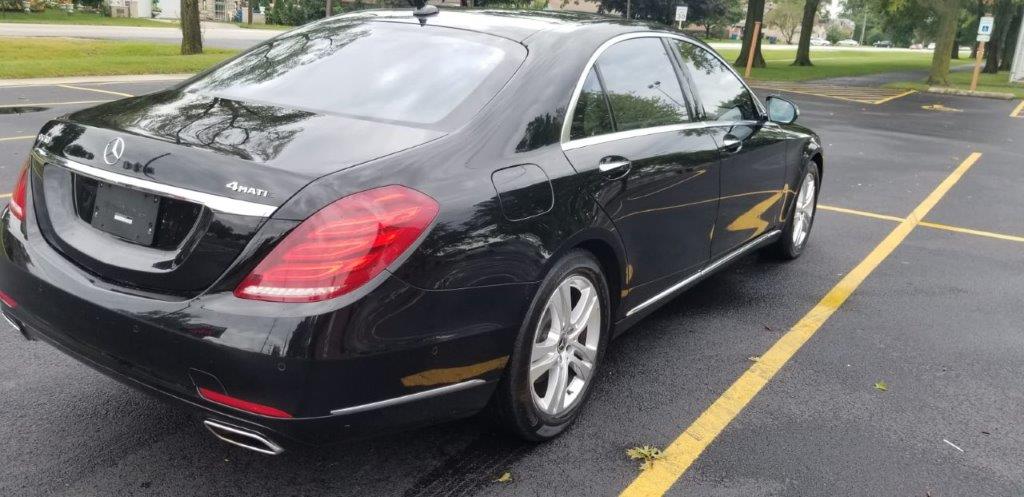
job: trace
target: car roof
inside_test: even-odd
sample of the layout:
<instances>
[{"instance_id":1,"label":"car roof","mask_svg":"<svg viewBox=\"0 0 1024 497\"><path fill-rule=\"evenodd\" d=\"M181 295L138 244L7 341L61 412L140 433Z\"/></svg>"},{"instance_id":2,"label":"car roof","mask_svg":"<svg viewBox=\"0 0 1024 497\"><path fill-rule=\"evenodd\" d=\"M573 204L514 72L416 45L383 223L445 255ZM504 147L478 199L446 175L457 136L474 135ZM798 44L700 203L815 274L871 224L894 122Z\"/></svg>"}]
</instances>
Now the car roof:
<instances>
[{"instance_id":1,"label":"car roof","mask_svg":"<svg viewBox=\"0 0 1024 497\"><path fill-rule=\"evenodd\" d=\"M665 27L636 21L628 21L619 17L566 11L520 10L484 10L453 8L441 8L439 14L420 18L412 15L412 9L368 10L337 17L363 17L379 21L431 25L473 31L503 37L522 43L528 38L540 33L556 36L569 36L578 31L607 31L609 36L632 31L667 31Z\"/></svg>"}]
</instances>

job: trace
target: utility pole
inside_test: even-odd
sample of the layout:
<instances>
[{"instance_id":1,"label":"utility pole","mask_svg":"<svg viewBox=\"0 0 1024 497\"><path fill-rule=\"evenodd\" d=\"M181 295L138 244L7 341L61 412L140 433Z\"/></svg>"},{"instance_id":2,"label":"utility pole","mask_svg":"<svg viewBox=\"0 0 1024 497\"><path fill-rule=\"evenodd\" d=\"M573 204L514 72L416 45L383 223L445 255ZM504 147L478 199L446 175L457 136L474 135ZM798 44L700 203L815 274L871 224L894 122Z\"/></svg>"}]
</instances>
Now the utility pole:
<instances>
[{"instance_id":1,"label":"utility pole","mask_svg":"<svg viewBox=\"0 0 1024 497\"><path fill-rule=\"evenodd\" d=\"M868 11L865 6L864 11L862 29L861 35L859 43L862 45L864 45L866 37L866 30L868 26Z\"/></svg>"},{"instance_id":2,"label":"utility pole","mask_svg":"<svg viewBox=\"0 0 1024 497\"><path fill-rule=\"evenodd\" d=\"M1024 26L1018 31L1018 39L1016 45L1016 53L1013 60L1013 64L1011 68L1010 77L1011 82L1024 82Z\"/></svg>"},{"instance_id":3,"label":"utility pole","mask_svg":"<svg viewBox=\"0 0 1024 497\"><path fill-rule=\"evenodd\" d=\"M627 0L626 7L626 16L625 14L626 19L631 19L631 0Z\"/></svg>"}]
</instances>

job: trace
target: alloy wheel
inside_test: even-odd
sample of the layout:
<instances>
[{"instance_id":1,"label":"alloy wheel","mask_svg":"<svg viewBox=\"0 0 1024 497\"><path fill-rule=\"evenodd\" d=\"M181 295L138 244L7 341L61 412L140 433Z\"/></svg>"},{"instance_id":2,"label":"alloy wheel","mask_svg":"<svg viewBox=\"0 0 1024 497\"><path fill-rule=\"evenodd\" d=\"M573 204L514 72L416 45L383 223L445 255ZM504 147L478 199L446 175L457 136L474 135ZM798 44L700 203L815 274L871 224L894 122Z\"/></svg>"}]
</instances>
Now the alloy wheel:
<instances>
[{"instance_id":1,"label":"alloy wheel","mask_svg":"<svg viewBox=\"0 0 1024 497\"><path fill-rule=\"evenodd\" d=\"M814 175L809 171L805 176L800 189L796 202L793 223L794 223L792 235L793 239L793 246L798 248L802 246L808 237L815 211L816 183Z\"/></svg>"},{"instance_id":2,"label":"alloy wheel","mask_svg":"<svg viewBox=\"0 0 1024 497\"><path fill-rule=\"evenodd\" d=\"M601 325L601 305L597 289L588 278L578 275L571 275L560 283L548 301L535 333L531 354L529 377L530 390L535 406L541 411L552 416L559 416L575 406L593 375L600 341Z\"/></svg>"}]
</instances>

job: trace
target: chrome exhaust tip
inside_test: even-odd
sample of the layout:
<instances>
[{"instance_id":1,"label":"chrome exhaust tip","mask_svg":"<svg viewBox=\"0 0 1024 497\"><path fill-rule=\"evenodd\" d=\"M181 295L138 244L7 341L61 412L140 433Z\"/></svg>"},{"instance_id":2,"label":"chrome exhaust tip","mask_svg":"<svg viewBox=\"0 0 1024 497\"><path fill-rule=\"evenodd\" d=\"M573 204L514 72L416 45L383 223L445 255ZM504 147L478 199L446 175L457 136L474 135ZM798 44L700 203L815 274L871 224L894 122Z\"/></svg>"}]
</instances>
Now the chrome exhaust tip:
<instances>
[{"instance_id":1,"label":"chrome exhaust tip","mask_svg":"<svg viewBox=\"0 0 1024 497\"><path fill-rule=\"evenodd\" d=\"M26 340L33 341L34 339L29 333L26 327L18 320L8 315L6 311L0 311L0 315L6 322L23 336Z\"/></svg>"},{"instance_id":2,"label":"chrome exhaust tip","mask_svg":"<svg viewBox=\"0 0 1024 497\"><path fill-rule=\"evenodd\" d=\"M225 424L211 420L204 420L203 424L214 436L224 442L256 452L267 455L278 455L285 451L281 446L275 443L265 436L257 432Z\"/></svg>"}]
</instances>

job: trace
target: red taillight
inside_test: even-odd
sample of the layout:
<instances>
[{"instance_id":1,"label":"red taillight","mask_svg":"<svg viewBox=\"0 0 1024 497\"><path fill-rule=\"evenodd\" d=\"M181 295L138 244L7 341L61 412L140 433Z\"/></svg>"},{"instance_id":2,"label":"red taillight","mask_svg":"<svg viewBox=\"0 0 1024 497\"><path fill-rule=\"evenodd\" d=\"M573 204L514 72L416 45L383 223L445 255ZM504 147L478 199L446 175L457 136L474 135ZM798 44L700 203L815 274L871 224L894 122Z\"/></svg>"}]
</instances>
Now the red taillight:
<instances>
[{"instance_id":1,"label":"red taillight","mask_svg":"<svg viewBox=\"0 0 1024 497\"><path fill-rule=\"evenodd\" d=\"M28 174L29 169L27 164L21 171L19 178L11 195L11 199L9 205L10 210L14 217L23 221L25 218L25 207L27 190Z\"/></svg>"},{"instance_id":2,"label":"red taillight","mask_svg":"<svg viewBox=\"0 0 1024 497\"><path fill-rule=\"evenodd\" d=\"M6 292L0 291L0 301L8 307L13 309L17 307L17 302L9 295Z\"/></svg>"},{"instance_id":3,"label":"red taillight","mask_svg":"<svg viewBox=\"0 0 1024 497\"><path fill-rule=\"evenodd\" d=\"M292 415L282 410L268 406L247 401L226 395L215 391L200 387L198 390L201 397L212 402L248 412L265 416L279 418L292 418Z\"/></svg>"},{"instance_id":4,"label":"red taillight","mask_svg":"<svg viewBox=\"0 0 1024 497\"><path fill-rule=\"evenodd\" d=\"M429 196L405 187L393 185L356 193L330 204L303 222L275 247L241 283L233 293L239 298L283 302L314 302L333 298L355 289L372 279L403 254L420 236L438 213L438 204Z\"/></svg>"}]
</instances>

